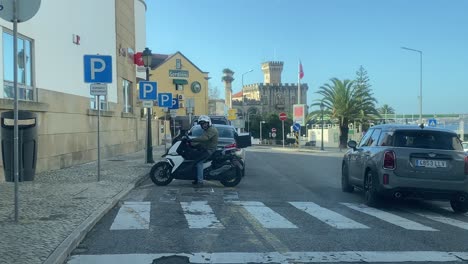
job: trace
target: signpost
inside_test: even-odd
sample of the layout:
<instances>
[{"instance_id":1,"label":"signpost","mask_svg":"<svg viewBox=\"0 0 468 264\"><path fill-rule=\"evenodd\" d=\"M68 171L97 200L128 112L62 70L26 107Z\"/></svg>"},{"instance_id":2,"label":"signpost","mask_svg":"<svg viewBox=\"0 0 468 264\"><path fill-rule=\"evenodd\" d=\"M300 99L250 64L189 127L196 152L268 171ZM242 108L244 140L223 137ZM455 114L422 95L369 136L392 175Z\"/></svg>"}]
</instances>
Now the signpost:
<instances>
[{"instance_id":1,"label":"signpost","mask_svg":"<svg viewBox=\"0 0 468 264\"><path fill-rule=\"evenodd\" d=\"M147 118L146 141L146 145L145 160L148 164L154 162L152 159L152 151L151 128L151 111L153 106L153 102L157 97L157 86L158 88L157 82L145 81L139 81L139 99L143 102L143 106L147 108ZM145 103L145 101L149 101L151 103Z\"/></svg>"},{"instance_id":2,"label":"signpost","mask_svg":"<svg viewBox=\"0 0 468 264\"><path fill-rule=\"evenodd\" d=\"M97 102L98 115L97 124L97 148L98 164L97 181L100 181L100 116L101 104L100 100L100 96L107 96L107 83L112 83L112 57L108 55L83 55L84 75L84 83L90 83L90 94L96 96Z\"/></svg>"},{"instance_id":3,"label":"signpost","mask_svg":"<svg viewBox=\"0 0 468 264\"><path fill-rule=\"evenodd\" d=\"M282 122L282 129L283 141L282 139L283 143L283 149L285 146L285 139L284 126L284 122L287 118L287 117L286 113L282 112L279 114L279 118Z\"/></svg>"},{"instance_id":4,"label":"signpost","mask_svg":"<svg viewBox=\"0 0 468 264\"><path fill-rule=\"evenodd\" d=\"M297 144L299 148L300 146L299 140L301 125L299 123L295 123L294 122L293 129L295 133L296 140L296 144Z\"/></svg>"},{"instance_id":5,"label":"signpost","mask_svg":"<svg viewBox=\"0 0 468 264\"><path fill-rule=\"evenodd\" d=\"M19 93L18 86L18 56L15 55L18 54L17 35L17 25L18 23L27 21L33 17L39 10L41 2L40 0L15 0L11 1L2 1L0 4L0 17L9 22L13 22L13 54L10 55L13 57L14 100L14 133L13 137L14 145L13 165L14 181L14 204L15 222L18 223L19 209L19 188L18 184L19 178L19 141L18 118L18 97ZM11 54L3 54L5 56Z\"/></svg>"}]
</instances>

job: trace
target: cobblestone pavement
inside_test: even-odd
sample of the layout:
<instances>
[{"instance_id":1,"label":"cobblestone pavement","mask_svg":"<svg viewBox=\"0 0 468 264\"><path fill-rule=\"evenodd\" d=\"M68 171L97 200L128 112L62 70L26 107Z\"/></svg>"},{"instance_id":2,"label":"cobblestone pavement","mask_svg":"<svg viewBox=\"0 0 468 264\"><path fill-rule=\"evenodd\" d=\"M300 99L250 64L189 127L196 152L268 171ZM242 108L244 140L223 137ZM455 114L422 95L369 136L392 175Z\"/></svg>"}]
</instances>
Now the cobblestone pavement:
<instances>
[{"instance_id":1,"label":"cobblestone pavement","mask_svg":"<svg viewBox=\"0 0 468 264\"><path fill-rule=\"evenodd\" d=\"M35 181L19 183L19 221L15 224L14 217L14 183L0 183L0 263L17 264L62 263L67 256L86 234L94 224L140 181L146 177L152 165L144 163L145 151L114 157L101 161L101 180L97 182L97 161L64 169L36 174ZM156 146L153 158L158 161L164 149Z\"/></svg>"}]
</instances>

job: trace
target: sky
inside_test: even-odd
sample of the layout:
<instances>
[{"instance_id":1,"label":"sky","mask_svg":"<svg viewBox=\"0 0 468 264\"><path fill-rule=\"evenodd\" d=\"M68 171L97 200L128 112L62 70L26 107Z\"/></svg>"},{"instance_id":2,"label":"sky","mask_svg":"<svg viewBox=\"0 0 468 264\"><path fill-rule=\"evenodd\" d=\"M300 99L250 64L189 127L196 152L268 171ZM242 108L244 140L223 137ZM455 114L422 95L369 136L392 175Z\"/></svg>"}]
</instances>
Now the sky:
<instances>
[{"instance_id":1,"label":"sky","mask_svg":"<svg viewBox=\"0 0 468 264\"><path fill-rule=\"evenodd\" d=\"M367 71L374 97L378 100L377 107L387 104L395 109L396 113L419 115L420 71L420 53L400 49L406 47L422 51L422 72L423 114L468 114L468 27L468 0L391 0L385 1L365 0L183 0L147 0L147 45L154 53L171 54L180 51L200 69L209 73L211 86L219 88L221 98L224 98L224 86L221 80L223 68L229 68L234 71L233 93L241 91L241 75L253 68L253 71L244 75L244 84L263 83L261 63L267 61L284 61L282 83L298 83L298 62L302 62L304 73L301 83L308 83L308 105L321 98L317 93L320 86L330 82L330 78L355 79L357 71L361 65Z\"/></svg>"}]
</instances>

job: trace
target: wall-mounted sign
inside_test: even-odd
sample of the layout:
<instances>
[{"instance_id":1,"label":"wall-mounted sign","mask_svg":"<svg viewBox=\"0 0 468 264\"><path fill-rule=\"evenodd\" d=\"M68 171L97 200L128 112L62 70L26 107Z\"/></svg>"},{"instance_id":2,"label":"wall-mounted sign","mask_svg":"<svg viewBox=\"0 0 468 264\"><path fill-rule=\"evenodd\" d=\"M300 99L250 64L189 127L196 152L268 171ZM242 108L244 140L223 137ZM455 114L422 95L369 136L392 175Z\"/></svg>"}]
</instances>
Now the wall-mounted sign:
<instances>
[{"instance_id":1,"label":"wall-mounted sign","mask_svg":"<svg viewBox=\"0 0 468 264\"><path fill-rule=\"evenodd\" d=\"M189 71L183 70L169 70L169 77L176 78L189 78Z\"/></svg>"}]
</instances>

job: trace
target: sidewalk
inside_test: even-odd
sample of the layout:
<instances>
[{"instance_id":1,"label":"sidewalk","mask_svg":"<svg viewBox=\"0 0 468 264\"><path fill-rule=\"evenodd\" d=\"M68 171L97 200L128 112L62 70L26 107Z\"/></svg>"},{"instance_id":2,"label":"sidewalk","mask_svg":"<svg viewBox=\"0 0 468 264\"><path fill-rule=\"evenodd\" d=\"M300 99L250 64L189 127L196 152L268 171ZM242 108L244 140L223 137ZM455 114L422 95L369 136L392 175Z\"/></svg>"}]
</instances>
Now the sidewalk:
<instances>
[{"instance_id":1,"label":"sidewalk","mask_svg":"<svg viewBox=\"0 0 468 264\"><path fill-rule=\"evenodd\" d=\"M119 200L129 192L140 182L145 179L152 165L144 163L145 152L141 151L131 154L113 157L101 161L101 180L97 183L97 161L60 170L38 173L33 182L19 182L19 223L14 223L14 183L0 183L0 263L17 264L63 263L69 254L78 244L99 219L115 206ZM154 161L159 160L164 150L163 146L154 147Z\"/></svg>"}]
</instances>

